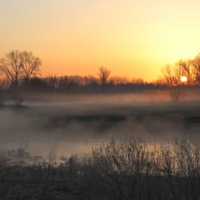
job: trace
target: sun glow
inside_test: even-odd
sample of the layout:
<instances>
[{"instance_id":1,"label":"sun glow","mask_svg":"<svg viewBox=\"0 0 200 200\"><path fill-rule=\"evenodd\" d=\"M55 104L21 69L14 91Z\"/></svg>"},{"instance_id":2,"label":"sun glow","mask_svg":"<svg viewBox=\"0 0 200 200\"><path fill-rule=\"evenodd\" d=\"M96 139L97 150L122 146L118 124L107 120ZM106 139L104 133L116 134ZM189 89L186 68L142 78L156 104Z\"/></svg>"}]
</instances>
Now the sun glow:
<instances>
[{"instance_id":1,"label":"sun glow","mask_svg":"<svg viewBox=\"0 0 200 200\"><path fill-rule=\"evenodd\" d=\"M167 0L169 1L148 0L134 1L130 0L122 1L110 0L106 1L98 0L94 1L90 0L66 1L62 0L58 1L38 0L33 1L16 0L0 1L0 25L1 29L0 38L0 59L12 50L26 51L31 52L42 60L41 73L43 77L53 74L60 76L69 75L67 76L77 75L81 76L96 75L99 67L104 66L110 70L112 76L126 76L130 79L137 78L141 78L147 81L152 81L157 79L161 67L168 63L174 63L183 58L193 58L199 51L200 41L199 37L200 33L200 26L198 26L200 15L199 9L200 5L200 1L196 0Z\"/></svg>"},{"instance_id":2,"label":"sun glow","mask_svg":"<svg viewBox=\"0 0 200 200\"><path fill-rule=\"evenodd\" d=\"M182 83L183 82L187 81L187 77L183 76L181 78Z\"/></svg>"}]
</instances>

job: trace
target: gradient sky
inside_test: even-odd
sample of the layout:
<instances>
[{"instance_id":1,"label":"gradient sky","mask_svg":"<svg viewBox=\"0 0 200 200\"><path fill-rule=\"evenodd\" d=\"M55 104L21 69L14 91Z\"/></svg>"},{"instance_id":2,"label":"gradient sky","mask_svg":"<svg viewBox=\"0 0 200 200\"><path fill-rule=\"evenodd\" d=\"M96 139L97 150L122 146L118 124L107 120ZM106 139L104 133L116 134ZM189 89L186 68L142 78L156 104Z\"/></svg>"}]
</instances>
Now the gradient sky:
<instances>
[{"instance_id":1,"label":"gradient sky","mask_svg":"<svg viewBox=\"0 0 200 200\"><path fill-rule=\"evenodd\" d=\"M21 50L32 51L35 56L39 57L42 61L41 71L43 76L50 75L96 75L99 67L104 66L112 71L112 75L125 76L132 78L143 78L144 80L151 81L157 79L161 67L168 63L173 63L181 58L192 58L200 52L200 0L194 0L106 0L0 0L0 58L12 50Z\"/></svg>"}]
</instances>

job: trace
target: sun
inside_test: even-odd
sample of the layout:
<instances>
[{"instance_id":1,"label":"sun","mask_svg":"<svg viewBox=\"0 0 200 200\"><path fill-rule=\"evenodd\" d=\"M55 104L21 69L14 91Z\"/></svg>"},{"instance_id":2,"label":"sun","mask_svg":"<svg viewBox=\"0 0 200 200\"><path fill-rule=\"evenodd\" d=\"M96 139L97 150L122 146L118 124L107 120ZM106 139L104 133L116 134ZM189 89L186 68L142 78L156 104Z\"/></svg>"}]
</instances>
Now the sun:
<instances>
[{"instance_id":1,"label":"sun","mask_svg":"<svg viewBox=\"0 0 200 200\"><path fill-rule=\"evenodd\" d=\"M183 82L187 81L187 77L186 76L182 76L181 79L182 83Z\"/></svg>"}]
</instances>

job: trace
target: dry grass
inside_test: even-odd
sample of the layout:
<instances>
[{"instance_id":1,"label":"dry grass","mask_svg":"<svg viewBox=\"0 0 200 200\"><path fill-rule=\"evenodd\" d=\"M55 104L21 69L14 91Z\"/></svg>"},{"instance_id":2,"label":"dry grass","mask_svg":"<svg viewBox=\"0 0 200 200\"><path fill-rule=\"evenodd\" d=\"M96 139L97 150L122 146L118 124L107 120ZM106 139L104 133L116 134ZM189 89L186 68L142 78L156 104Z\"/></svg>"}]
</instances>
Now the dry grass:
<instances>
[{"instance_id":1,"label":"dry grass","mask_svg":"<svg viewBox=\"0 0 200 200\"><path fill-rule=\"evenodd\" d=\"M117 144L113 138L108 145L93 149L93 156L83 158L79 162L76 156L72 157L63 164L57 165L45 162L30 166L22 162L18 164L10 164L9 161L2 157L0 164L0 191L1 195L0 199L85 199L107 199L112 200L147 199L166 199L187 200L200 199L200 164L199 143L187 137L176 138L172 144L163 145L147 143L141 139L137 139L125 137Z\"/></svg>"}]
</instances>

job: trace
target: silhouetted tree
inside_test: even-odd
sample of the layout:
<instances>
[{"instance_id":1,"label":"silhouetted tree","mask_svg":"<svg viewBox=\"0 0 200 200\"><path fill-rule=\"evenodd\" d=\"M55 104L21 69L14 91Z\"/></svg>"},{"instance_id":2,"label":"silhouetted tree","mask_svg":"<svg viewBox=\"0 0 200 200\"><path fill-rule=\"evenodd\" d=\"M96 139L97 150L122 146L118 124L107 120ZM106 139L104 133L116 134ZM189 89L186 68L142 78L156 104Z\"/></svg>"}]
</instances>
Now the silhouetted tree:
<instances>
[{"instance_id":1,"label":"silhouetted tree","mask_svg":"<svg viewBox=\"0 0 200 200\"><path fill-rule=\"evenodd\" d=\"M21 52L17 50L9 52L11 53L5 54L5 57L0 59L0 70L1 74L4 74L10 82L12 86L16 86L20 84L19 83L20 79L25 79L26 82L30 77L31 75L35 75L39 72L39 68L41 64L41 60L38 58L33 56L31 52L27 52L25 51Z\"/></svg>"},{"instance_id":2,"label":"silhouetted tree","mask_svg":"<svg viewBox=\"0 0 200 200\"><path fill-rule=\"evenodd\" d=\"M69 77L66 76L62 77L61 77L58 82L59 89L60 88L66 90L70 90L76 86L76 84L73 79L73 77Z\"/></svg>"},{"instance_id":3,"label":"silhouetted tree","mask_svg":"<svg viewBox=\"0 0 200 200\"><path fill-rule=\"evenodd\" d=\"M98 76L99 78L99 82L102 87L102 91L104 91L107 87L111 85L112 81L110 80L109 82L109 78L111 71L109 71L105 66L104 68L103 66L99 68Z\"/></svg>"},{"instance_id":4,"label":"silhouetted tree","mask_svg":"<svg viewBox=\"0 0 200 200\"><path fill-rule=\"evenodd\" d=\"M182 83L181 78L183 76L187 77L187 81L185 83L189 86L195 85L199 85L200 83L200 53L193 58L195 59L181 59L174 64L175 65L168 64L161 68L161 72L162 74L163 75L159 76L159 80L161 83L171 87L183 85L183 81Z\"/></svg>"},{"instance_id":5,"label":"silhouetted tree","mask_svg":"<svg viewBox=\"0 0 200 200\"><path fill-rule=\"evenodd\" d=\"M0 69L2 74L6 75L6 76L11 83L11 85L16 86L19 84L19 76L20 76L22 71L21 70L22 66L20 53L17 49L16 51L12 51L9 53L5 55L5 58L1 58L0 63Z\"/></svg>"},{"instance_id":6,"label":"silhouetted tree","mask_svg":"<svg viewBox=\"0 0 200 200\"><path fill-rule=\"evenodd\" d=\"M164 84L170 87L175 86L179 86L181 82L181 78L183 74L183 71L180 65L174 65L174 66L170 64L166 64L165 66L161 68L161 76L159 76L159 78L162 84Z\"/></svg>"},{"instance_id":7,"label":"silhouetted tree","mask_svg":"<svg viewBox=\"0 0 200 200\"><path fill-rule=\"evenodd\" d=\"M181 72L180 76L186 76L187 78L187 85L191 85L193 81L192 66L192 60L190 59L184 59L186 60L180 59L176 64L176 68L180 70Z\"/></svg>"},{"instance_id":8,"label":"silhouetted tree","mask_svg":"<svg viewBox=\"0 0 200 200\"><path fill-rule=\"evenodd\" d=\"M161 83L170 87L172 87L169 91L170 97L171 95L172 100L177 102L183 95L183 91L181 87L182 86L181 77L184 75L182 66L181 65L176 63L177 64L173 65L168 64L164 66L161 70L162 75L159 78Z\"/></svg>"},{"instance_id":9,"label":"silhouetted tree","mask_svg":"<svg viewBox=\"0 0 200 200\"><path fill-rule=\"evenodd\" d=\"M193 65L192 72L194 77L194 81L196 85L199 85L200 83L200 53L196 56L195 57L192 61L192 67Z\"/></svg>"},{"instance_id":10,"label":"silhouetted tree","mask_svg":"<svg viewBox=\"0 0 200 200\"><path fill-rule=\"evenodd\" d=\"M44 81L48 89L51 90L55 89L55 87L56 87L58 82L58 78L55 76L49 76L45 78L44 77Z\"/></svg>"},{"instance_id":11,"label":"silhouetted tree","mask_svg":"<svg viewBox=\"0 0 200 200\"><path fill-rule=\"evenodd\" d=\"M39 74L41 64L41 60L37 57L34 57L32 54L32 52L28 52L24 51L20 53L22 66L22 68L24 79L26 84L27 82L32 75L37 76L35 75Z\"/></svg>"}]
</instances>

